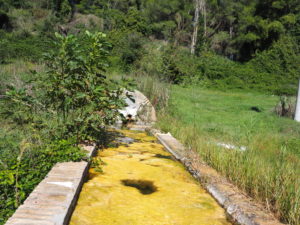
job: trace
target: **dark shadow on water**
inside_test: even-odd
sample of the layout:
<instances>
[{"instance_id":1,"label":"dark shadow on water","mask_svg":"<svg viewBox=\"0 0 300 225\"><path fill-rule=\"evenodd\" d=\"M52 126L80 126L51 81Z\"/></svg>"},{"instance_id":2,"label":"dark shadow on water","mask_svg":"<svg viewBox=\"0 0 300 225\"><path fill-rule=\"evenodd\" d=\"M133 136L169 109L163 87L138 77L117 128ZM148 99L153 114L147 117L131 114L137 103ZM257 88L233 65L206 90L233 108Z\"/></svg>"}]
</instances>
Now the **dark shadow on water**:
<instances>
[{"instance_id":1,"label":"dark shadow on water","mask_svg":"<svg viewBox=\"0 0 300 225\"><path fill-rule=\"evenodd\" d=\"M102 133L101 138L99 135L98 142L98 146L100 146L103 148L116 148L120 146L130 146L128 145L138 141L132 138L127 137L123 134L116 131L107 131Z\"/></svg>"},{"instance_id":2,"label":"dark shadow on water","mask_svg":"<svg viewBox=\"0 0 300 225\"><path fill-rule=\"evenodd\" d=\"M154 185L152 181L144 180L124 179L126 180L121 180L122 184L126 186L133 187L139 190L141 194L146 195L152 194L153 193L157 191L157 187Z\"/></svg>"},{"instance_id":3,"label":"dark shadow on water","mask_svg":"<svg viewBox=\"0 0 300 225\"><path fill-rule=\"evenodd\" d=\"M155 154L154 157L159 158L168 159L172 160L173 159L172 156L167 156L159 154Z\"/></svg>"},{"instance_id":4,"label":"dark shadow on water","mask_svg":"<svg viewBox=\"0 0 300 225\"><path fill-rule=\"evenodd\" d=\"M117 142L125 144L131 144L135 142L135 140L131 138L125 136L123 137L117 137L116 140Z\"/></svg>"}]
</instances>

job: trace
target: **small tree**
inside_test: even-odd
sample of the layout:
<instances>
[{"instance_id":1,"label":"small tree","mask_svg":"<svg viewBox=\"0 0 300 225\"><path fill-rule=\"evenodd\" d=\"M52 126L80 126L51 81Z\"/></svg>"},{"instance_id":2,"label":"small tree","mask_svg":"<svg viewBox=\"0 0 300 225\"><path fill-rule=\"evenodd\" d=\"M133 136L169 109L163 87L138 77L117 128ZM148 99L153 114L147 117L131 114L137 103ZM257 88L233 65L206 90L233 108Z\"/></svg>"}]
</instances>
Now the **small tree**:
<instances>
[{"instance_id":1,"label":"small tree","mask_svg":"<svg viewBox=\"0 0 300 225\"><path fill-rule=\"evenodd\" d=\"M123 87L120 83L108 79L104 74L107 64L107 59L109 43L106 40L106 35L100 32L92 33L86 31L83 38L80 40L76 37L72 35L64 36L56 34L57 39L56 43L57 49L46 55L47 75L45 81L43 82L45 93L44 97L47 108L56 112L58 118L62 124L67 126L67 132L72 133L76 133L79 139L85 138L95 132L100 132L105 125L112 124L119 114L118 110L126 105L121 96L123 92Z\"/></svg>"},{"instance_id":2,"label":"small tree","mask_svg":"<svg viewBox=\"0 0 300 225\"><path fill-rule=\"evenodd\" d=\"M124 88L130 89L131 83L122 81L116 81L108 79L104 74L108 65L107 60L109 44L106 40L106 35L100 32L92 33L86 31L81 39L72 35L64 36L56 33L55 48L44 56L47 69L45 74L36 74L36 80L30 83L27 88L19 90L14 87L10 87L3 99L8 102L5 114L12 119L22 124L30 124L35 127L44 126L49 126L49 133L53 133L55 139L67 139L70 137L76 137L77 142L93 139L99 139L99 135L102 135L105 126L113 124L120 114L118 110L124 107L126 104L123 97ZM56 124L48 124L48 117L55 118Z\"/></svg>"}]
</instances>

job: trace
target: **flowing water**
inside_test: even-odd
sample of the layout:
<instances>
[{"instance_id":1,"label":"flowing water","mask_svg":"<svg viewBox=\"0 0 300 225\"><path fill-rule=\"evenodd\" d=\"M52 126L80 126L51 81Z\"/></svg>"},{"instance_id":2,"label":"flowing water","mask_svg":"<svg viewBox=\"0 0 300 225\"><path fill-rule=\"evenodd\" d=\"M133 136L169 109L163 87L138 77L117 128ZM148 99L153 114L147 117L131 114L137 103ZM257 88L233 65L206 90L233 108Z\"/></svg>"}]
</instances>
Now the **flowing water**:
<instances>
[{"instance_id":1,"label":"flowing water","mask_svg":"<svg viewBox=\"0 0 300 225\"><path fill-rule=\"evenodd\" d=\"M172 159L171 155L165 151L163 146L157 143L155 137L149 136L145 133L134 131L118 131L124 134L128 138L119 138L119 142L127 142L127 144L123 144L105 149L99 152L95 159L102 164L102 171L91 168L89 172L89 179L84 185L70 223L72 225L174 225L223 225L231 224L227 221L225 211L216 202L183 167L180 163Z\"/></svg>"}]
</instances>

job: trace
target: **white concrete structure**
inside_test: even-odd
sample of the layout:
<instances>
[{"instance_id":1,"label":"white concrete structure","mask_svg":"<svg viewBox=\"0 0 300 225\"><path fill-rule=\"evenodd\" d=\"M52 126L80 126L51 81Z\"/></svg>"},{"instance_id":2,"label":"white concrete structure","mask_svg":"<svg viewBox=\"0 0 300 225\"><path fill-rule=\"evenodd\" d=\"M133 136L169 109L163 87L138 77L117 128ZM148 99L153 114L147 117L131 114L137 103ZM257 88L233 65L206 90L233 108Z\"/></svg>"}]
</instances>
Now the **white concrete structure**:
<instances>
[{"instance_id":1,"label":"white concrete structure","mask_svg":"<svg viewBox=\"0 0 300 225\"><path fill-rule=\"evenodd\" d=\"M132 92L126 91L131 97L132 99L128 98L128 96L125 100L127 105L127 107L119 111L126 119L129 116L134 120L136 124L144 123L150 124L156 122L156 115L155 110L148 98L143 95L140 91L136 90Z\"/></svg>"}]
</instances>

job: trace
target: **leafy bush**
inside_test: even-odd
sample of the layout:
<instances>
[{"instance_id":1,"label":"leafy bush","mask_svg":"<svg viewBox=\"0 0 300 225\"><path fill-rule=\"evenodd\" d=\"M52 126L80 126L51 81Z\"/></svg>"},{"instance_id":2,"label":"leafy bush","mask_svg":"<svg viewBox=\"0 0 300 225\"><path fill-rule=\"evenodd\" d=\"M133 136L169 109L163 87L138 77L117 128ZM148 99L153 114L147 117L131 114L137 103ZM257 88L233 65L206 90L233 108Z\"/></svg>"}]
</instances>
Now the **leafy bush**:
<instances>
[{"instance_id":1,"label":"leafy bush","mask_svg":"<svg viewBox=\"0 0 300 225\"><path fill-rule=\"evenodd\" d=\"M143 37L138 33L133 33L126 35L122 41L124 44L120 50L119 51L121 55L121 59L124 65L124 68L128 68L129 67L141 58L143 54Z\"/></svg>"},{"instance_id":2,"label":"leafy bush","mask_svg":"<svg viewBox=\"0 0 300 225\"><path fill-rule=\"evenodd\" d=\"M76 135L78 141L89 139L93 139L93 136L101 133L105 125L112 124L119 115L118 109L122 108L125 104L121 96L123 92L123 86L119 83L107 79L104 73L107 66L107 49L109 45L106 41L104 33L91 33L87 31L81 39L71 35L66 37L56 34L57 40L55 44L57 49L45 55L45 58L47 67L46 74L35 74L36 80L34 84L29 85L30 89L17 89L11 86L4 99L8 106L5 110L5 114L12 118L20 124L39 123L41 118L36 119L38 115L42 112L50 116L57 117L57 125L60 129L64 138Z\"/></svg>"},{"instance_id":3,"label":"leafy bush","mask_svg":"<svg viewBox=\"0 0 300 225\"><path fill-rule=\"evenodd\" d=\"M173 21L162 21L164 22L155 23L151 24L151 30L153 34L154 34L156 38L161 39L173 39L172 35L174 30L176 29L176 23Z\"/></svg>"},{"instance_id":4,"label":"leafy bush","mask_svg":"<svg viewBox=\"0 0 300 225\"><path fill-rule=\"evenodd\" d=\"M184 78L186 75L181 69L180 67L181 66L176 63L176 55L171 55L171 50L167 49L164 53L162 57L163 66L162 71L163 79L167 81L171 82L175 84L179 84L183 82Z\"/></svg>"},{"instance_id":5,"label":"leafy bush","mask_svg":"<svg viewBox=\"0 0 300 225\"><path fill-rule=\"evenodd\" d=\"M120 114L118 110L126 105L122 97L124 88L130 89L128 81L115 81L107 79L105 74L109 44L106 40L106 35L100 32L92 33L87 31L80 38L72 35L66 36L56 34L55 49L44 55L47 68L44 73L32 72L31 79L21 87L11 85L7 86L5 94L0 97L0 121L1 125L0 140L0 225L4 222L22 202L52 167L57 162L85 160L85 155L77 145L81 142L91 140L100 142L105 130L105 126L113 123Z\"/></svg>"},{"instance_id":6,"label":"leafy bush","mask_svg":"<svg viewBox=\"0 0 300 225\"><path fill-rule=\"evenodd\" d=\"M43 38L36 36L34 36L26 32L17 34L12 33L10 34L6 34L0 30L0 63L8 62L13 59L21 59L35 61L35 62L40 61L43 52L47 51L48 47L52 47L51 43L48 38Z\"/></svg>"},{"instance_id":7,"label":"leafy bush","mask_svg":"<svg viewBox=\"0 0 300 225\"><path fill-rule=\"evenodd\" d=\"M117 57L116 67L122 67L120 68L126 71L129 71L135 63L136 63L141 59L145 52L143 47L144 43L144 38L142 34L137 32L130 32L129 30L125 30L123 31L119 31L111 32L109 36L110 37L112 38L113 42L113 55Z\"/></svg>"},{"instance_id":8,"label":"leafy bush","mask_svg":"<svg viewBox=\"0 0 300 225\"><path fill-rule=\"evenodd\" d=\"M147 74L147 76L153 76L153 77L161 79L163 63L162 56L163 58L163 51L160 49L164 48L164 42L157 41L155 42L149 42L144 45L144 53L139 61L136 62L134 72L138 74Z\"/></svg>"},{"instance_id":9,"label":"leafy bush","mask_svg":"<svg viewBox=\"0 0 300 225\"><path fill-rule=\"evenodd\" d=\"M148 47L146 53L137 65L149 74L158 74L161 79L177 84L193 85L198 84L206 87L222 89L253 89L261 92L265 92L280 95L295 95L297 87L297 77L300 73L298 65L299 63L299 52L292 42L278 41L272 49L258 54L257 57L248 63L242 63L236 62L224 57L208 51L204 51L198 56L192 56L187 48L179 47L174 48L173 46L166 47L162 46L158 47L159 51ZM157 67L149 73L149 64L153 64Z\"/></svg>"},{"instance_id":10,"label":"leafy bush","mask_svg":"<svg viewBox=\"0 0 300 225\"><path fill-rule=\"evenodd\" d=\"M66 37L56 34L58 41L58 51L54 51L46 55L48 69L46 73L47 75L42 88L46 91L44 97L46 107L54 111L58 116L62 118L62 123L67 125L67 131L68 135L76 134L78 138L83 135L80 140L88 138L87 136L100 132L105 125L112 124L119 114L118 110L126 105L121 96L123 92L123 86L106 78L104 74L107 63L107 57L109 44L105 40L106 35L102 33L91 33L87 31L81 41L72 35Z\"/></svg>"},{"instance_id":11,"label":"leafy bush","mask_svg":"<svg viewBox=\"0 0 300 225\"><path fill-rule=\"evenodd\" d=\"M1 136L1 148L0 153L1 159L5 159L5 161L1 161L0 166L0 224L1 224L12 215L15 209L21 204L34 188L44 177L56 162L77 161L84 159L85 155L81 149L74 144L76 144L75 140L65 140L55 141L47 145L40 146L24 139L17 147L15 142L13 145L10 144L11 140L6 136ZM4 158L3 149L7 152L9 147L10 156ZM10 154L14 153L14 155Z\"/></svg>"},{"instance_id":12,"label":"leafy bush","mask_svg":"<svg viewBox=\"0 0 300 225\"><path fill-rule=\"evenodd\" d=\"M266 77L270 77L276 85L275 90L277 94L287 94L292 95L296 93L297 87L297 82L299 77L300 71L300 50L294 39L288 36L283 36L279 41L275 42L273 46L269 49L263 52L257 53L255 58L249 63L254 69L257 73L265 73Z\"/></svg>"}]
</instances>

